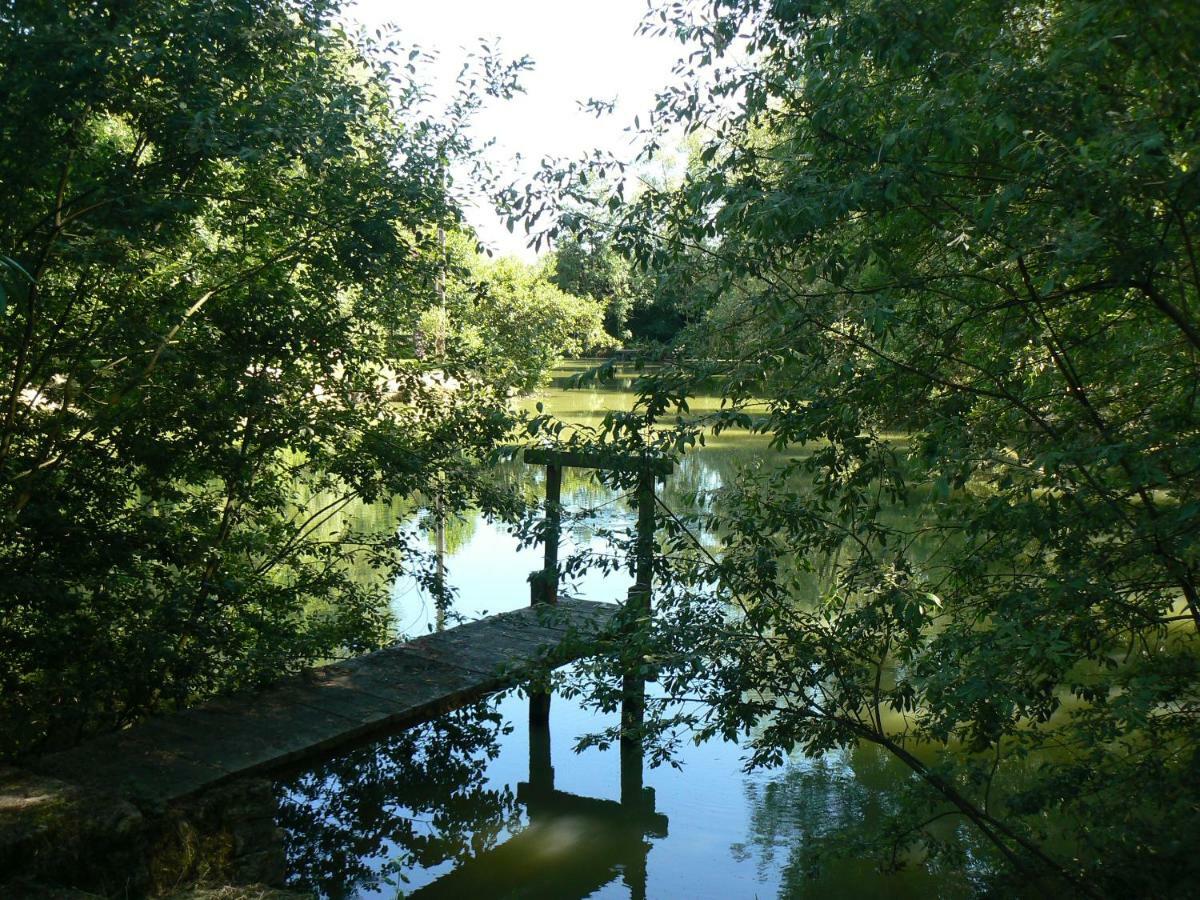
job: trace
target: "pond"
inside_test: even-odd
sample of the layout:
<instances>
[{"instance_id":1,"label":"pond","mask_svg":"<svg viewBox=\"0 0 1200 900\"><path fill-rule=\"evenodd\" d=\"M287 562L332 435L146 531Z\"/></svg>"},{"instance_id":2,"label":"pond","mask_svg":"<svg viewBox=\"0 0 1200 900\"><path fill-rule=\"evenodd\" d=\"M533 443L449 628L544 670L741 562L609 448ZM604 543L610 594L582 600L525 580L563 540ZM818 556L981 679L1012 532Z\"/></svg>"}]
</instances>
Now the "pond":
<instances>
[{"instance_id":1,"label":"pond","mask_svg":"<svg viewBox=\"0 0 1200 900\"><path fill-rule=\"evenodd\" d=\"M844 848L874 833L909 774L872 746L837 752L815 760L797 756L778 769L745 773L741 746L718 742L683 746L679 767L644 768L629 748L573 750L576 738L615 723L568 698L550 698L549 726L530 712L539 701L512 691L279 777L275 785L291 885L328 897L501 897L696 898L842 896L853 897L971 896L980 886L986 864L972 857L969 836L956 833L952 819L940 837L962 843L967 863L953 870L932 872L916 858L896 874L880 872L873 856L829 853L833 842ZM449 528L448 581L456 593L455 611L468 619L529 604L528 573L541 567L540 547L520 549L505 527L477 517ZM685 459L661 490L667 506L685 509L699 491L717 487L740 466L771 464L772 453L761 436L729 431ZM565 511L595 510L592 518L566 530L565 545L599 547L595 528L628 525L634 515L626 503L585 473L567 471L562 494ZM587 364L561 366L550 388L531 399L566 421L595 425L608 409L629 408L631 375L598 389L564 390L564 381ZM400 632L414 636L438 625L435 606L414 581L395 583L390 601ZM567 592L598 601L622 598L631 580L624 572L607 577L592 573L567 586ZM541 471L514 462L505 475L537 481ZM699 398L693 409L715 406L716 397Z\"/></svg>"}]
</instances>

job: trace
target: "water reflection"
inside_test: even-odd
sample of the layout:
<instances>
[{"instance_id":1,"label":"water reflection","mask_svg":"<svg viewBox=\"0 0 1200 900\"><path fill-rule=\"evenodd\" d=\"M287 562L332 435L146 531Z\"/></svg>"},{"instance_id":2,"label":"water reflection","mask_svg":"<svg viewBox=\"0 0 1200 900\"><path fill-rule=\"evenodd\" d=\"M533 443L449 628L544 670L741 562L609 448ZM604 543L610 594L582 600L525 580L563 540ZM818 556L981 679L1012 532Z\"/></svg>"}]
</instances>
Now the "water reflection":
<instances>
[{"instance_id":1,"label":"water reflection","mask_svg":"<svg viewBox=\"0 0 1200 900\"><path fill-rule=\"evenodd\" d=\"M526 812L524 828L499 846L482 853L411 895L420 898L508 897L584 898L619 880L633 900L645 900L647 857L652 844L646 839L667 837L668 819L656 811L654 790L642 785L642 757L636 738L630 739L620 755L620 801L584 796L556 788L551 749L550 696L538 693L529 696L528 777L517 785L517 797ZM636 698L626 717L631 727L641 727L636 719L645 699Z\"/></svg>"},{"instance_id":2,"label":"water reflection","mask_svg":"<svg viewBox=\"0 0 1200 900\"><path fill-rule=\"evenodd\" d=\"M744 859L755 859L760 872L773 872L779 879L779 897L850 896L868 898L972 897L983 884L982 866L972 875L973 835L964 828L962 820L948 817L926 826L930 836L958 853L948 853L959 865L934 871L926 866L925 844L905 845L906 828L895 820L897 794L912 780L905 767L880 749L866 744L816 760L796 760L762 780L746 780L744 792L750 818L745 841L734 844L733 852ZM880 852L881 837L890 833L897 842L893 856ZM887 872L874 865L863 865L863 859L877 859L896 870Z\"/></svg>"},{"instance_id":3,"label":"water reflection","mask_svg":"<svg viewBox=\"0 0 1200 900\"><path fill-rule=\"evenodd\" d=\"M496 845L519 823L517 797L507 785L492 786L486 777L487 765L499 755L500 739L510 731L492 704L483 703L468 707L319 764L276 783L279 806L278 822L284 829L291 882L328 897L370 896L408 881L408 871L437 870L462 863Z\"/></svg>"},{"instance_id":4,"label":"water reflection","mask_svg":"<svg viewBox=\"0 0 1200 900\"><path fill-rule=\"evenodd\" d=\"M276 783L277 821L284 829L290 885L325 897L594 898L874 897L971 896L981 884L979 870L971 876L973 847L957 821L946 818L936 836L962 848L955 870L932 870L917 849L897 859L903 871L882 872L865 846L885 829L897 794L911 784L910 774L870 747L832 754L818 760L792 759L779 769L747 774L740 770L744 754L739 744L716 742L682 749L683 770L644 768L638 742L574 753L572 743L579 734L616 724L618 713L605 718L562 696L534 698L512 692L294 773Z\"/></svg>"},{"instance_id":5,"label":"water reflection","mask_svg":"<svg viewBox=\"0 0 1200 900\"><path fill-rule=\"evenodd\" d=\"M380 894L384 888L415 888L412 897L587 897L617 881L632 900L647 898L647 856L654 840L668 836L668 818L655 809L655 791L643 784L642 749L637 735L645 705L645 682L631 678L621 719L631 733L621 744L618 800L572 793L557 787L552 754L549 694L534 692L528 697L528 769L517 785L489 783L488 772L512 726L505 725L493 702L480 703L278 781L279 823L284 829L291 884L334 898Z\"/></svg>"}]
</instances>

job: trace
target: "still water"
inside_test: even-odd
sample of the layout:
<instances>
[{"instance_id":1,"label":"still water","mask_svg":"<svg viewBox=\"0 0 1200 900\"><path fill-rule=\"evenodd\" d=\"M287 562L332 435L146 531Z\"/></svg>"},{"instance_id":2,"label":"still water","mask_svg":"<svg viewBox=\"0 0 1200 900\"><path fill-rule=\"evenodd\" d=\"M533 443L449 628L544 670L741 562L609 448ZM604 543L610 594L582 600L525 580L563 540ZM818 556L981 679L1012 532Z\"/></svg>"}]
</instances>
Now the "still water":
<instances>
[{"instance_id":1,"label":"still water","mask_svg":"<svg viewBox=\"0 0 1200 900\"><path fill-rule=\"evenodd\" d=\"M931 872L916 858L897 873L881 873L873 857L844 850L874 835L908 773L870 746L837 752L815 760L797 756L778 769L745 773L742 748L731 742L684 746L680 768L644 769L616 748L573 751L576 737L616 723L558 695L550 700L549 729L530 717L530 699L514 690L279 778L275 787L292 886L328 897L763 898L786 897L970 897L977 886L967 836L953 833L953 819L940 839L962 840L968 863L952 871ZM455 611L468 619L528 604L528 573L540 567L540 548L521 549L503 526L477 518L455 523L449 530L448 580L456 592ZM660 494L671 508L687 509L743 466L771 465L772 454L761 437L730 432L684 459ZM595 515L567 529L565 545L601 549L594 529L620 527L633 520L627 505L586 473L567 471L562 494L565 511L596 510ZM532 399L565 421L596 425L607 409L629 408L631 377L605 387L565 391L563 382L584 365L564 365L549 389ZM400 632L415 636L436 625L434 605L415 583L403 580L393 586L391 601ZM599 601L623 597L630 578L618 572L606 578L592 573L568 586L568 592ZM507 476L537 482L541 473L514 463ZM692 406L697 411L717 403L711 396Z\"/></svg>"}]
</instances>

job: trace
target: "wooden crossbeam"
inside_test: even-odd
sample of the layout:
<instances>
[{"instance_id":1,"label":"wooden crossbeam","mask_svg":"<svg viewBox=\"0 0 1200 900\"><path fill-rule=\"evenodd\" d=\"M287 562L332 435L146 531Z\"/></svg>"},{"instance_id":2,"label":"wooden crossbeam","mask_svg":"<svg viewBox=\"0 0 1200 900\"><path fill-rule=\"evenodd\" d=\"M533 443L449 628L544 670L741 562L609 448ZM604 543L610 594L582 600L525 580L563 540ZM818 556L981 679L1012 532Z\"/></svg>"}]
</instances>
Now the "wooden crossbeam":
<instances>
[{"instance_id":1,"label":"wooden crossbeam","mask_svg":"<svg viewBox=\"0 0 1200 900\"><path fill-rule=\"evenodd\" d=\"M530 464L582 468L590 468L614 471L645 472L664 477L671 474L674 468L673 461L659 457L615 454L592 451L569 451L538 448L529 448L524 451L524 461Z\"/></svg>"}]
</instances>

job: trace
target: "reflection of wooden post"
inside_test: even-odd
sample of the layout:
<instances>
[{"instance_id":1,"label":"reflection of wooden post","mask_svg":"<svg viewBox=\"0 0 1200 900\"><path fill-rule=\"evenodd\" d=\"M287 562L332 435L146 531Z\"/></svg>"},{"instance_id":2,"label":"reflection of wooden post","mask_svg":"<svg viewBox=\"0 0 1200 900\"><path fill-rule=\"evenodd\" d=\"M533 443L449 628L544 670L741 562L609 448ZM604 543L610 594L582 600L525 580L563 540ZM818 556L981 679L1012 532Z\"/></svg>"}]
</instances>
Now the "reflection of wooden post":
<instances>
[{"instance_id":1,"label":"reflection of wooden post","mask_svg":"<svg viewBox=\"0 0 1200 900\"><path fill-rule=\"evenodd\" d=\"M558 554L561 526L561 496L562 466L555 464L547 464L546 470L545 536L544 565L542 572L535 574L531 587L531 604L545 603L557 603L558 572Z\"/></svg>"},{"instance_id":2,"label":"reflection of wooden post","mask_svg":"<svg viewBox=\"0 0 1200 900\"><path fill-rule=\"evenodd\" d=\"M643 746L641 731L644 723L645 701L645 677L635 662L635 668L628 670L623 677L621 744L621 803L635 806L640 809L644 802L643 789ZM635 540L635 583L629 594L629 603L635 616L639 619L650 615L655 543L655 475L648 467L639 473L636 496L637 502L637 522Z\"/></svg>"},{"instance_id":3,"label":"reflection of wooden post","mask_svg":"<svg viewBox=\"0 0 1200 900\"><path fill-rule=\"evenodd\" d=\"M644 786L644 750L641 731L644 723L645 701L645 679L635 675L625 675L623 679L623 694L621 715L620 768L620 803L636 816L654 812L655 807L654 790ZM631 854L625 861L623 880L629 890L631 900L646 900L646 865L650 844L639 840L639 852Z\"/></svg>"},{"instance_id":4,"label":"reflection of wooden post","mask_svg":"<svg viewBox=\"0 0 1200 900\"><path fill-rule=\"evenodd\" d=\"M620 803L640 809L644 802L643 747L641 731L644 722L645 700L645 680L635 675L624 675L622 684L623 692L621 715L620 761Z\"/></svg>"},{"instance_id":5,"label":"reflection of wooden post","mask_svg":"<svg viewBox=\"0 0 1200 900\"><path fill-rule=\"evenodd\" d=\"M529 694L529 783L534 792L551 791L554 786L554 776L551 753L551 740L549 724L550 693L535 690Z\"/></svg>"},{"instance_id":6,"label":"reflection of wooden post","mask_svg":"<svg viewBox=\"0 0 1200 900\"><path fill-rule=\"evenodd\" d=\"M630 900L647 900L647 861L650 845L644 841L640 841L640 852L630 854L625 863L623 874L623 881L629 890Z\"/></svg>"}]
</instances>

